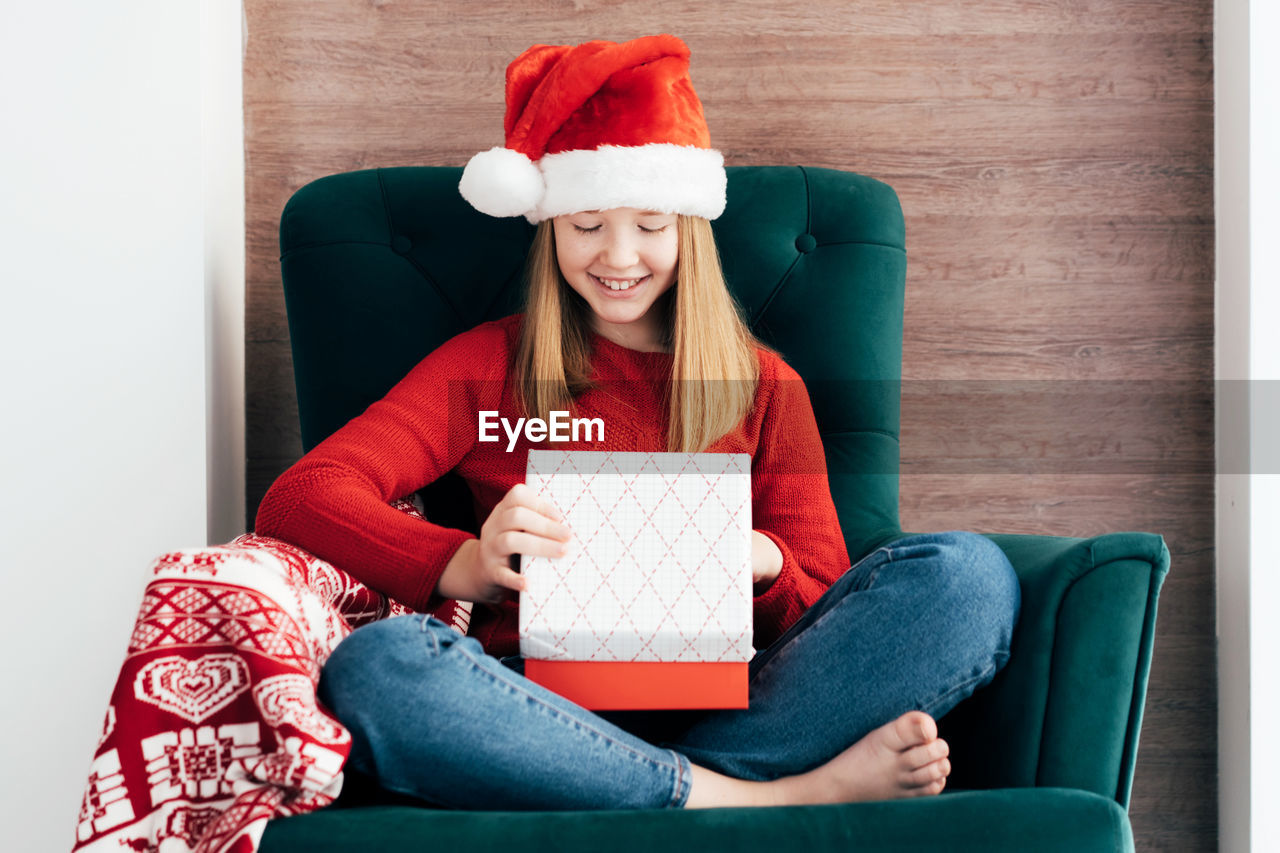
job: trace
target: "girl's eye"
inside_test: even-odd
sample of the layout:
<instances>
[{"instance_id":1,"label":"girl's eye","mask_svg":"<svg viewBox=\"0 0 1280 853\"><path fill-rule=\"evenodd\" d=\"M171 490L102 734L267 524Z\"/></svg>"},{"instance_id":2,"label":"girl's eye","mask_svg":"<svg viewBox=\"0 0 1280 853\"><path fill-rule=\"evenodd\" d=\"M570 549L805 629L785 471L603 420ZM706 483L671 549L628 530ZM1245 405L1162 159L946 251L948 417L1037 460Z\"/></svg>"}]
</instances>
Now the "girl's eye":
<instances>
[{"instance_id":1,"label":"girl's eye","mask_svg":"<svg viewBox=\"0 0 1280 853\"><path fill-rule=\"evenodd\" d=\"M597 231L602 227L598 225L591 227L583 227L573 222L573 226L578 233L592 233Z\"/></svg>"},{"instance_id":2,"label":"girl's eye","mask_svg":"<svg viewBox=\"0 0 1280 853\"><path fill-rule=\"evenodd\" d=\"M660 233L666 230L668 226L664 225L656 228L647 228L643 226L639 226L641 231L647 233Z\"/></svg>"}]
</instances>

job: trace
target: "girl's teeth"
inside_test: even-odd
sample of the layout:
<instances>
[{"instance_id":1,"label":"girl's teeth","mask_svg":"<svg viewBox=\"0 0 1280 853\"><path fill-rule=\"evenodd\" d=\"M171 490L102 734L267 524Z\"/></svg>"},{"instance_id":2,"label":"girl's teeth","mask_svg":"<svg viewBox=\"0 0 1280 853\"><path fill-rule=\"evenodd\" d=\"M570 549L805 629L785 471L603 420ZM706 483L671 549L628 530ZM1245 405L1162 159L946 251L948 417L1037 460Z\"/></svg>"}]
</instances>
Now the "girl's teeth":
<instances>
[{"instance_id":1,"label":"girl's teeth","mask_svg":"<svg viewBox=\"0 0 1280 853\"><path fill-rule=\"evenodd\" d=\"M628 289L638 283L642 279L636 279L620 281L612 280L608 281L600 280L613 290L623 290Z\"/></svg>"}]
</instances>

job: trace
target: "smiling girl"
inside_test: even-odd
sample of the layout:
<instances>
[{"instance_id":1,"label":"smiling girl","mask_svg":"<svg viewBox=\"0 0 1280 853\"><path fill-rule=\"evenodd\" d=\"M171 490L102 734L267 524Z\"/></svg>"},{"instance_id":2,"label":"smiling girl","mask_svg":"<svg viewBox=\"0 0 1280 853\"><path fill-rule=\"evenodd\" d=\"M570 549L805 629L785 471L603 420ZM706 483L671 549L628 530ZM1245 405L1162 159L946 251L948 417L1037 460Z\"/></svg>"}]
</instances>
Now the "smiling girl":
<instances>
[{"instance_id":1,"label":"smiling girl","mask_svg":"<svg viewBox=\"0 0 1280 853\"><path fill-rule=\"evenodd\" d=\"M688 48L671 35L618 43L532 47L507 69L506 146L473 157L459 188L470 203L491 216L523 215L538 225L529 258L525 313L484 324L443 344L380 400L279 477L259 508L257 532L298 544L417 610L438 613L447 601L480 602L464 635L427 612L362 626L340 644L324 667L319 696L353 734L349 767L374 777L384 787L445 807L499 809L644 808L820 803L932 795L942 791L951 766L934 720L993 677L1006 660L1019 605L1018 583L1001 550L982 536L959 532L907 536L850 565L827 482L822 444L804 385L780 356L757 342L738 315L720 269L709 221L725 209L725 175L688 76ZM751 454L755 655L749 666L749 710L594 714L523 678L516 631L517 596L524 586L516 555L562 556L573 534L554 507L521 483L530 441L512 446L476 441L475 413L493 410L513 420L564 410L605 421L605 446L568 443L561 448ZM478 536L414 519L387 505L452 470L468 481L482 525Z\"/></svg>"},{"instance_id":2,"label":"smiling girl","mask_svg":"<svg viewBox=\"0 0 1280 853\"><path fill-rule=\"evenodd\" d=\"M661 348L665 330L664 318L652 310L656 301L675 284L678 255L677 220L675 215L652 211L618 209L606 211L587 211L553 219L553 232L559 269L565 281L591 308L593 328L621 346L643 351Z\"/></svg>"}]
</instances>

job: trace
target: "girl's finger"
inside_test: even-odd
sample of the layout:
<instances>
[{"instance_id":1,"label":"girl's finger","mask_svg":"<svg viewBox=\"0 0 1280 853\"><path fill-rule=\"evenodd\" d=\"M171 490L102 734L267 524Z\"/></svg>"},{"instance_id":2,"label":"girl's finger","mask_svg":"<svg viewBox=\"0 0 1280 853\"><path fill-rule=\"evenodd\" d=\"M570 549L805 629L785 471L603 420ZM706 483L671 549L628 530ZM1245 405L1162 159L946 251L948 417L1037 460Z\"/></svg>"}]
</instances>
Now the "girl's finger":
<instances>
[{"instance_id":1,"label":"girl's finger","mask_svg":"<svg viewBox=\"0 0 1280 853\"><path fill-rule=\"evenodd\" d=\"M538 497L538 509L542 514L559 522L565 522L565 516L555 504L550 499L543 497Z\"/></svg>"},{"instance_id":2,"label":"girl's finger","mask_svg":"<svg viewBox=\"0 0 1280 853\"><path fill-rule=\"evenodd\" d=\"M538 499L538 495L532 488L523 483L516 483L504 496L500 503L507 506L524 505L533 505Z\"/></svg>"},{"instance_id":3,"label":"girl's finger","mask_svg":"<svg viewBox=\"0 0 1280 853\"><path fill-rule=\"evenodd\" d=\"M527 587L527 579L510 569L505 567L501 567L493 581L498 585L517 592L523 592Z\"/></svg>"},{"instance_id":4,"label":"girl's finger","mask_svg":"<svg viewBox=\"0 0 1280 853\"><path fill-rule=\"evenodd\" d=\"M565 555L568 549L566 542L548 538L523 531L505 531L495 536L494 545L499 555L504 556L516 554L545 557L554 559Z\"/></svg>"},{"instance_id":5,"label":"girl's finger","mask_svg":"<svg viewBox=\"0 0 1280 853\"><path fill-rule=\"evenodd\" d=\"M505 511L502 523L505 529L520 530L548 538L567 541L572 535L568 527L527 506L516 506Z\"/></svg>"},{"instance_id":6,"label":"girl's finger","mask_svg":"<svg viewBox=\"0 0 1280 853\"><path fill-rule=\"evenodd\" d=\"M524 506L556 521L564 521L563 514L550 499L541 496L530 487L522 483L518 483L504 496L503 503L508 503L509 506Z\"/></svg>"}]
</instances>

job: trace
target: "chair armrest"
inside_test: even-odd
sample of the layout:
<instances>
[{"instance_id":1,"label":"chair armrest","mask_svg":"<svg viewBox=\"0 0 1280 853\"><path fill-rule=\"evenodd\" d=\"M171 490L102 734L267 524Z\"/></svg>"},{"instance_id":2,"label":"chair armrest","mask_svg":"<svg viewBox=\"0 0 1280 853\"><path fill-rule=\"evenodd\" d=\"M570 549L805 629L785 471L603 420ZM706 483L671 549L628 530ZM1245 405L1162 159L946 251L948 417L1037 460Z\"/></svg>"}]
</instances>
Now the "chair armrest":
<instances>
[{"instance_id":1,"label":"chair armrest","mask_svg":"<svg viewBox=\"0 0 1280 853\"><path fill-rule=\"evenodd\" d=\"M953 786L962 789L1038 786L1080 788L1114 799L1121 807L1128 808L1152 651L1158 595L1169 566L1169 553L1162 536L1128 531L1086 539L1010 534L989 534L1011 560L1021 582L1022 604L1008 663L992 682L939 721L940 733L951 745Z\"/></svg>"}]
</instances>

